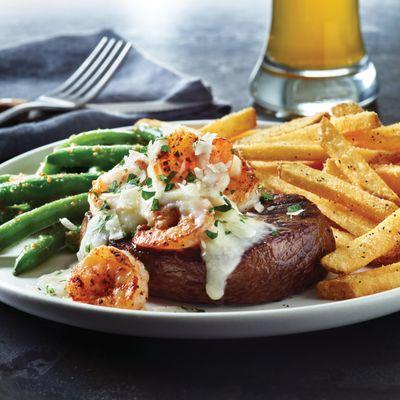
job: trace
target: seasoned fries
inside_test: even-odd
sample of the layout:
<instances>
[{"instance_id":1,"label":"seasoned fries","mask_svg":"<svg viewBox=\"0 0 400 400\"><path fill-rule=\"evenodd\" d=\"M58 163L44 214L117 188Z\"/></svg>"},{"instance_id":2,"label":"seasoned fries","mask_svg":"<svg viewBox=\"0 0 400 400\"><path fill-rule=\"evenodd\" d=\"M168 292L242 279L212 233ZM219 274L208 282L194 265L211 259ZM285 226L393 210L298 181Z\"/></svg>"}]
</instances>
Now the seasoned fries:
<instances>
[{"instance_id":1,"label":"seasoned fries","mask_svg":"<svg viewBox=\"0 0 400 400\"><path fill-rule=\"evenodd\" d=\"M338 229L336 228L332 228L333 233L335 238L336 247L338 248L341 247L345 247L351 241L355 239L355 237L349 233Z\"/></svg>"},{"instance_id":2,"label":"seasoned fries","mask_svg":"<svg viewBox=\"0 0 400 400\"><path fill-rule=\"evenodd\" d=\"M257 160L272 161L276 160L295 161L301 160L322 161L326 159L326 153L320 145L316 144L304 145L287 143L275 142L273 143L266 143L250 145L245 145L238 147L244 157L250 160Z\"/></svg>"},{"instance_id":3,"label":"seasoned fries","mask_svg":"<svg viewBox=\"0 0 400 400\"><path fill-rule=\"evenodd\" d=\"M239 137L234 138L234 140L237 140L237 144L251 144L257 142L263 142L266 138L277 137L292 132L297 132L303 128L308 126L313 125L321 121L324 116L329 117L329 115L325 113L320 113L313 116L294 119L292 121L281 124L264 129L257 129L250 132L245 133Z\"/></svg>"},{"instance_id":4,"label":"seasoned fries","mask_svg":"<svg viewBox=\"0 0 400 400\"><path fill-rule=\"evenodd\" d=\"M285 124L272 127L272 128L256 130L253 134L246 136L236 142L236 145L247 145L260 142L264 142L272 137L282 137L286 134L295 133L300 137L308 139L306 140L318 141L320 133L320 122L327 115L323 114L317 114L315 123L310 124L308 123L314 121L311 116L306 122L303 118L304 127L299 129L294 123L290 126L291 122ZM331 122L340 133L353 132L361 130L371 129L379 127L381 124L377 115L375 112L361 112L361 113L349 115L341 117L332 117Z\"/></svg>"},{"instance_id":5,"label":"seasoned fries","mask_svg":"<svg viewBox=\"0 0 400 400\"><path fill-rule=\"evenodd\" d=\"M328 271L340 274L348 274L368 265L370 262L387 253L400 243L400 211L397 210L389 216L372 230L348 243L345 247L339 248L322 258L321 263Z\"/></svg>"},{"instance_id":6,"label":"seasoned fries","mask_svg":"<svg viewBox=\"0 0 400 400\"><path fill-rule=\"evenodd\" d=\"M258 176L262 185L266 188L276 193L291 194L295 194L302 195L315 204L326 217L336 224L354 235L359 236L371 230L375 225L373 222L362 216L352 212L339 204L318 196L313 193L290 184L275 176L265 173L259 173Z\"/></svg>"},{"instance_id":7,"label":"seasoned fries","mask_svg":"<svg viewBox=\"0 0 400 400\"><path fill-rule=\"evenodd\" d=\"M365 160L353 146L345 139L327 119L323 119L321 123L321 145L327 152L329 156L335 159L336 165L348 179L352 183L362 188L375 195L391 201L398 202L399 198L385 182L380 177L370 165Z\"/></svg>"},{"instance_id":8,"label":"seasoned fries","mask_svg":"<svg viewBox=\"0 0 400 400\"><path fill-rule=\"evenodd\" d=\"M360 113L364 111L357 103L351 102L347 102L349 103L340 103L333 107L331 111L333 116L338 117L342 117L348 115Z\"/></svg>"},{"instance_id":9,"label":"seasoned fries","mask_svg":"<svg viewBox=\"0 0 400 400\"><path fill-rule=\"evenodd\" d=\"M320 298L336 300L358 297L400 287L400 263L392 264L400 260L400 147L400 122L389 126L382 126L378 116L375 112L364 111L358 104L350 102L334 106L330 113L321 113L310 117L300 118L265 129L253 126L240 130L245 126L232 119L235 135L229 135L235 147L253 166L262 186L275 193L294 194L302 195L315 204L330 221L336 243L336 250L324 257L321 262L328 271L344 275L337 278L320 282L317 287ZM203 132L221 123L222 119L203 128ZM361 268L367 268L364 272L353 273ZM370 270L371 266L386 266Z\"/></svg>"},{"instance_id":10,"label":"seasoned fries","mask_svg":"<svg viewBox=\"0 0 400 400\"><path fill-rule=\"evenodd\" d=\"M344 300L369 295L400 287L400 263L394 263L394 264L383 266L379 268L369 270L328 280L321 281L317 285L317 292L320 298L331 300Z\"/></svg>"},{"instance_id":11,"label":"seasoned fries","mask_svg":"<svg viewBox=\"0 0 400 400\"><path fill-rule=\"evenodd\" d=\"M374 149L391 151L400 152L400 123L398 123L388 126L383 126L375 129L369 130L362 130L353 132L349 132L345 134L346 138L356 145L356 146L369 148Z\"/></svg>"},{"instance_id":12,"label":"seasoned fries","mask_svg":"<svg viewBox=\"0 0 400 400\"><path fill-rule=\"evenodd\" d=\"M220 136L226 138L232 138L244 132L256 128L256 113L254 108L250 107L237 112L230 114L214 121L204 126L200 130L200 132L205 133L209 132L218 134Z\"/></svg>"},{"instance_id":13,"label":"seasoned fries","mask_svg":"<svg viewBox=\"0 0 400 400\"><path fill-rule=\"evenodd\" d=\"M400 194L400 165L386 164L377 164L372 166L378 174L388 185L395 193Z\"/></svg>"},{"instance_id":14,"label":"seasoned fries","mask_svg":"<svg viewBox=\"0 0 400 400\"><path fill-rule=\"evenodd\" d=\"M333 176L309 167L305 165L282 163L280 167L280 177L284 180L327 199L334 201L366 217L378 222L397 209L396 204L372 195L358 187Z\"/></svg>"}]
</instances>

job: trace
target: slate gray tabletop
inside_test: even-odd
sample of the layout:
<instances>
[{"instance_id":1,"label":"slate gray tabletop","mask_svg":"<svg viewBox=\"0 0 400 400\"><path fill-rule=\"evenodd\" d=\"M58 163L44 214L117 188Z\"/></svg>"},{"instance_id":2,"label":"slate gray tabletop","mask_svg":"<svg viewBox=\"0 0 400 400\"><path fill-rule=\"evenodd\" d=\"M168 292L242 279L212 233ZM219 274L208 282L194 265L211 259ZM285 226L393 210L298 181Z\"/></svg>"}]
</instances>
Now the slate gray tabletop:
<instances>
[{"instance_id":1,"label":"slate gray tabletop","mask_svg":"<svg viewBox=\"0 0 400 400\"><path fill-rule=\"evenodd\" d=\"M285 400L320 399L388 400L400 398L400 313L358 325L321 332L283 337L245 340L203 341L165 340L122 337L86 331L57 324L27 315L0 304L0 399L106 399L281 399ZM200 1L164 0L151 1L105 0L80 1L74 0L3 0L1 10L0 47L10 46L51 35L71 33L89 33L105 28L112 28L155 57L188 74L201 76L212 85L217 96L232 102L235 110L251 103L247 90L248 77L263 47L270 18L270 0L204 0ZM400 121L400 42L398 34L400 7L398 0L361 0L363 31L368 51L377 67L381 83L381 92L376 106L384 123Z\"/></svg>"}]
</instances>

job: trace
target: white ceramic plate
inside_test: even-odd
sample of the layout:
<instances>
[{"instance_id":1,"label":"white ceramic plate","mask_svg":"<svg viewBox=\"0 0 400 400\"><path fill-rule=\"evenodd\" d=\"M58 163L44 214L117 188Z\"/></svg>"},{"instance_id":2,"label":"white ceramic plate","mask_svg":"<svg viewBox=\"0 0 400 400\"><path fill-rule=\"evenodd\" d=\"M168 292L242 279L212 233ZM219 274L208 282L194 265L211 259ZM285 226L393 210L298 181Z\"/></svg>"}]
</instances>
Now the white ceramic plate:
<instances>
[{"instance_id":1,"label":"white ceramic plate","mask_svg":"<svg viewBox=\"0 0 400 400\"><path fill-rule=\"evenodd\" d=\"M83 304L56 298L40 293L36 288L36 280L40 275L64 267L74 260L73 256L64 253L55 257L33 272L20 277L13 277L12 272L13 261L25 242L0 255L0 300L11 306L34 315L67 324L89 329L113 333L154 337L195 338L225 338L279 335L304 332L337 327L367 320L389 314L400 310L400 288L382 293L357 299L338 302L318 300L313 289L307 291L283 301L253 306L230 307L232 306L197 306L205 312L137 311L121 310ZM33 150L8 161L0 166L0 174L33 173L44 156L53 150L54 144ZM184 121L186 125L197 126L205 123L204 121ZM156 302L152 301L152 305L173 305L173 303L162 301ZM259 126L266 126L266 123L260 122Z\"/></svg>"}]
</instances>

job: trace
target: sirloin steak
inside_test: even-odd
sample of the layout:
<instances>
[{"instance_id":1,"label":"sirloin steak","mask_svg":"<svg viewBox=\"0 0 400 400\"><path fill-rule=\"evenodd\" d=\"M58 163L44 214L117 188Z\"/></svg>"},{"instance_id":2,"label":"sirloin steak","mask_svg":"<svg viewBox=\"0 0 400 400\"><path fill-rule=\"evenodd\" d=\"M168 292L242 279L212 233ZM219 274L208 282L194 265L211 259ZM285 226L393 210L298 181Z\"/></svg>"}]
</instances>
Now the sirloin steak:
<instances>
[{"instance_id":1,"label":"sirloin steak","mask_svg":"<svg viewBox=\"0 0 400 400\"><path fill-rule=\"evenodd\" d=\"M216 301L211 300L205 291L206 279L206 268L200 252L200 247L175 251L161 251L136 248L130 241L113 241L112 245L129 251L143 262L150 275L149 288L151 296L184 302L200 303L251 304L280 300L309 287L325 277L326 272L320 264L320 259L335 248L334 237L327 220L315 205L303 197L296 195L275 195L274 199L266 202L264 212L258 216L278 229L278 235L268 234L259 242L247 250L243 255L240 263L228 278L223 299ZM288 207L297 203L304 211L296 216L287 215Z\"/></svg>"}]
</instances>

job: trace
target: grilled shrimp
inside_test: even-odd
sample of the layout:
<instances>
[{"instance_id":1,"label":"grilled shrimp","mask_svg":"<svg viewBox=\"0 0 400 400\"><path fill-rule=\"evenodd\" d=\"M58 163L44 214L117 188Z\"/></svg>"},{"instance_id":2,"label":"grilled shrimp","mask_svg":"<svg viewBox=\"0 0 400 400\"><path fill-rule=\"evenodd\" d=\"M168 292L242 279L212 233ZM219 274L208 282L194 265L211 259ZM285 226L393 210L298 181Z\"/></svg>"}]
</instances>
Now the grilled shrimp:
<instances>
[{"instance_id":1,"label":"grilled shrimp","mask_svg":"<svg viewBox=\"0 0 400 400\"><path fill-rule=\"evenodd\" d=\"M73 268L71 276L67 284L66 290L73 300L90 304L99 305L110 307L130 309L142 309L146 302L148 295L148 284L149 276L142 263L126 251L120 250L114 247L104 245L94 249L78 264Z\"/></svg>"},{"instance_id":2,"label":"grilled shrimp","mask_svg":"<svg viewBox=\"0 0 400 400\"><path fill-rule=\"evenodd\" d=\"M224 194L239 206L245 203L253 194L257 186L258 181L250 165L238 155L234 153L232 143L224 138L217 137L212 140L212 146L209 158L209 164L225 163L229 169L230 180L229 184L225 190ZM195 145L199 138L194 132L187 128L181 127L173 132L168 138L168 142L169 152L160 152L155 167L155 174L169 176L172 172L171 182L176 183L188 178L188 175L193 172L196 167L199 167L199 160L195 153Z\"/></svg>"},{"instance_id":3,"label":"grilled shrimp","mask_svg":"<svg viewBox=\"0 0 400 400\"><path fill-rule=\"evenodd\" d=\"M149 248L161 250L176 250L198 246L200 244L202 233L213 225L214 218L211 212L207 208L201 217L195 218L191 215L185 216L181 216L177 213L166 207L165 209L160 211L156 217L156 222L154 227L149 228L145 226L139 227L132 240L137 247L144 248ZM163 212L167 214L163 218ZM174 226L169 226L171 224Z\"/></svg>"},{"instance_id":4,"label":"grilled shrimp","mask_svg":"<svg viewBox=\"0 0 400 400\"><path fill-rule=\"evenodd\" d=\"M147 167L147 163L142 155L140 158L135 159L132 164L122 165L117 165L109 171L102 174L93 182L92 187L89 192L89 196L91 207L92 212L102 207L103 201L100 197L101 193L109 192L112 184L116 183L119 185L123 183L127 182L129 177L132 173L137 176L142 175L142 180L145 173Z\"/></svg>"}]
</instances>

